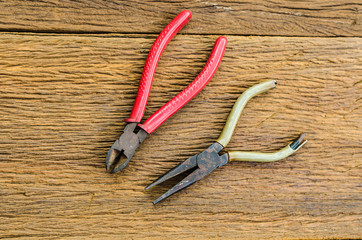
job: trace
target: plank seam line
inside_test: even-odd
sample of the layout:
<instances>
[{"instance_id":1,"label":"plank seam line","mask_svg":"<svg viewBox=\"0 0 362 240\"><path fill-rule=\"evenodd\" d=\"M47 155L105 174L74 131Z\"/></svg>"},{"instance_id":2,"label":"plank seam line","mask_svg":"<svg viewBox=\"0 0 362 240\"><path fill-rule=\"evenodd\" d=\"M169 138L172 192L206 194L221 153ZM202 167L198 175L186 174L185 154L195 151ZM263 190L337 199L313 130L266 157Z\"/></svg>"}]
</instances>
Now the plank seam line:
<instances>
[{"instance_id":1,"label":"plank seam line","mask_svg":"<svg viewBox=\"0 0 362 240\"><path fill-rule=\"evenodd\" d=\"M124 32L90 31L54 31L38 30L34 30L28 31L30 30L14 29L0 29L0 33L10 33L17 34L21 35L22 33L35 34L33 35L39 34L70 35L92 35L92 37L119 37L119 35L125 35L126 38L128 34L130 38L138 38L131 35L143 35L142 38L146 38L145 35L148 35L154 37L160 33L148 32ZM226 36L247 37L287 37L310 38L362 38L362 36L346 36L342 35L328 36L315 36L293 35L272 35L250 34L232 34L210 33L180 33L177 35L194 36L222 36L222 35Z\"/></svg>"}]
</instances>

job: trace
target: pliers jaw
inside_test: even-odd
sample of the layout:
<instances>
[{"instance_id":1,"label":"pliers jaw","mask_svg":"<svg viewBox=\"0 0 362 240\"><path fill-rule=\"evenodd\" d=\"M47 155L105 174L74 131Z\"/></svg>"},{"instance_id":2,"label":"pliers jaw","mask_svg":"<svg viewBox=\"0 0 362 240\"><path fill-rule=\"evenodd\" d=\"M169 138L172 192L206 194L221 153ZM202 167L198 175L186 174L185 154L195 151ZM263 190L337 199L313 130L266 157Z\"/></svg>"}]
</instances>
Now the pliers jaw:
<instances>
[{"instance_id":1,"label":"pliers jaw","mask_svg":"<svg viewBox=\"0 0 362 240\"><path fill-rule=\"evenodd\" d=\"M118 140L116 140L109 151L107 155L106 162L106 170L112 173L118 172L124 168L129 162L133 156L140 143L144 141L148 134L148 133L141 128L137 131L137 123L131 122L126 125L124 129L123 133Z\"/></svg>"},{"instance_id":2,"label":"pliers jaw","mask_svg":"<svg viewBox=\"0 0 362 240\"><path fill-rule=\"evenodd\" d=\"M219 153L223 148L223 147L220 143L216 142L209 147L200 154L196 155L186 160L182 163L158 179L145 189L148 189L165 181L191 169L195 168L195 170L173 187L155 201L152 203L155 204L162 200L179 191L191 185L204 177L217 168L224 165L228 162L228 154L224 154L220 156Z\"/></svg>"}]
</instances>

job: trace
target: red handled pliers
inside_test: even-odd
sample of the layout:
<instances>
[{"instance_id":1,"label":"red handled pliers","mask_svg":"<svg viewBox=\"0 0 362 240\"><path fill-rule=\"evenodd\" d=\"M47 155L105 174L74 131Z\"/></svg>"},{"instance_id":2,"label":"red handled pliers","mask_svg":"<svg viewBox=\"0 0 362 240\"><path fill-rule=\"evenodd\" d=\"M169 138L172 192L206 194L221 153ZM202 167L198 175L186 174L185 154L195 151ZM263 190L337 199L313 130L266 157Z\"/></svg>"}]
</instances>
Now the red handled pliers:
<instances>
[{"instance_id":1,"label":"red handled pliers","mask_svg":"<svg viewBox=\"0 0 362 240\"><path fill-rule=\"evenodd\" d=\"M125 120L127 123L120 138L115 142L109 151L106 160L106 170L114 173L124 168L130 161L140 143L158 127L202 90L214 75L223 57L227 42L226 37L218 37L212 51L204 67L197 77L182 91L157 111L142 124L140 123L143 116L148 99L155 71L162 52L169 42L178 31L183 28L190 19L192 15L191 11L186 10L182 12L167 25L157 38L151 48L145 64L136 98L130 117Z\"/></svg>"}]
</instances>

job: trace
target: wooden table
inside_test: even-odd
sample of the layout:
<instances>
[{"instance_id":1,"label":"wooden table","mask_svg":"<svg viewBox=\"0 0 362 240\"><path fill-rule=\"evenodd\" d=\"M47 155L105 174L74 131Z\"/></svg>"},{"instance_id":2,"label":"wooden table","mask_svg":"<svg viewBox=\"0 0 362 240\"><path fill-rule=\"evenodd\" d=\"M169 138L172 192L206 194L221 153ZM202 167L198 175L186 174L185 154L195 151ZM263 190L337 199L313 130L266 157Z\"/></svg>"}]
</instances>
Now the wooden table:
<instances>
[{"instance_id":1,"label":"wooden table","mask_svg":"<svg viewBox=\"0 0 362 240\"><path fill-rule=\"evenodd\" d=\"M97 0L67 1L0 1L0 238L37 239L41 238L80 239L221 239L362 238L361 214L362 56L361 2L349 0L327 1L216 1L101 1ZM203 91L152 134L138 150L128 167L122 172L112 175L105 171L105 155L126 124L122 121L129 116L137 90L142 69L150 47L158 34L169 21L185 8L193 11L193 19L169 44L159 63L145 116L149 116L191 82L202 68L217 37L224 34L228 39L227 49L218 72ZM148 191L143 188L167 170L213 143L221 131L231 108L237 97L247 88L268 79L278 80L277 88L252 99L244 111L227 150L276 151L304 131L309 141L297 154L279 162L264 164L234 162L218 169L201 181L155 206L150 203L181 179L174 180Z\"/></svg>"}]
</instances>

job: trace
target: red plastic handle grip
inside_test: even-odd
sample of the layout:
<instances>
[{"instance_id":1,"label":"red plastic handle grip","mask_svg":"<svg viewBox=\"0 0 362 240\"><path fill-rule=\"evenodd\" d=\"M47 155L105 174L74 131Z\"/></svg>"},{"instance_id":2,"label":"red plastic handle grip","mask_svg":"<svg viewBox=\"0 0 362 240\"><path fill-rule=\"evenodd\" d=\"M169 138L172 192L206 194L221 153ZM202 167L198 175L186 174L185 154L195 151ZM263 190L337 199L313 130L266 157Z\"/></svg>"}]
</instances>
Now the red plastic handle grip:
<instances>
[{"instance_id":1,"label":"red plastic handle grip","mask_svg":"<svg viewBox=\"0 0 362 240\"><path fill-rule=\"evenodd\" d=\"M129 118L124 121L129 122L140 122L143 116L147 103L152 84L153 79L157 65L163 51L172 38L177 34L177 32L183 28L191 18L192 14L189 10L185 10L175 17L163 30L157 38L151 48L149 54L145 63L137 94L131 114Z\"/></svg>"},{"instance_id":2,"label":"red plastic handle grip","mask_svg":"<svg viewBox=\"0 0 362 240\"><path fill-rule=\"evenodd\" d=\"M192 83L191 83L182 91L162 107L157 111L142 124L139 124L140 127L150 134L171 116L175 113L202 90L207 84L211 79L215 73L221 61L224 54L227 42L227 37L219 37L216 42L207 62L202 70Z\"/></svg>"}]
</instances>

